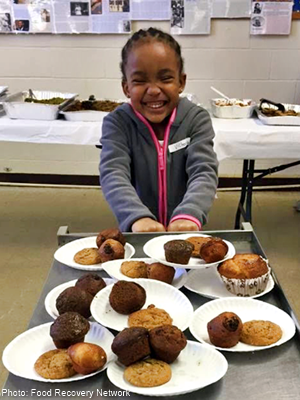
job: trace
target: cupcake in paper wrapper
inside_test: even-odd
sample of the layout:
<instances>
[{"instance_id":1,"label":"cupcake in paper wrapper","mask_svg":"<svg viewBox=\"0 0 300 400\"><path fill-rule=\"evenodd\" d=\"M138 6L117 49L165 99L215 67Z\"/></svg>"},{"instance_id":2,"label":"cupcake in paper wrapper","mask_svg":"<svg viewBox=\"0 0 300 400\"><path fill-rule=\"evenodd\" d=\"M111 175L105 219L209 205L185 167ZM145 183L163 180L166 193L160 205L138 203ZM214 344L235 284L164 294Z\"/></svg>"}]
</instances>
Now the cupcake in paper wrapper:
<instances>
[{"instance_id":1,"label":"cupcake in paper wrapper","mask_svg":"<svg viewBox=\"0 0 300 400\"><path fill-rule=\"evenodd\" d=\"M254 254L237 254L231 259L224 262L219 265L218 270L220 276L227 290L231 293L237 296L248 297L262 293L266 288L270 275L271 270L268 265L266 260L264 260L261 256Z\"/></svg>"}]
</instances>

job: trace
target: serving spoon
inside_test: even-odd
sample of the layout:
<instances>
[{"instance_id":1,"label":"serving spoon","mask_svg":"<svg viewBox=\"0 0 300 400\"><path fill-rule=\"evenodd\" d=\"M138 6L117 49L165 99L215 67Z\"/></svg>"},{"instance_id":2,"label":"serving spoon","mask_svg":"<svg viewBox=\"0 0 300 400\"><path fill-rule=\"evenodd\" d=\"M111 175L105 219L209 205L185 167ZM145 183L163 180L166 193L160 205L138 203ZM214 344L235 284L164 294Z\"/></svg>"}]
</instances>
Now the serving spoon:
<instances>
[{"instance_id":1,"label":"serving spoon","mask_svg":"<svg viewBox=\"0 0 300 400\"><path fill-rule=\"evenodd\" d=\"M212 86L210 88L215 92L221 96L222 97L229 101L230 101L230 98L218 90Z\"/></svg>"}]
</instances>

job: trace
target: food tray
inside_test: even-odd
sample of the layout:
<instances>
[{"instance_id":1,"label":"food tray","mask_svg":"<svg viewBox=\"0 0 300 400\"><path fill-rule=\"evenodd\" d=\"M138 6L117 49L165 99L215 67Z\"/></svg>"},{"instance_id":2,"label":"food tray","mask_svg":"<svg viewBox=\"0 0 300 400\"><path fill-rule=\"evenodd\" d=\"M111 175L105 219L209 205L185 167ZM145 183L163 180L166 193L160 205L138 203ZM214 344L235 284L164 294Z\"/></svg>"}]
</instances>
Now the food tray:
<instances>
[{"instance_id":1,"label":"food tray","mask_svg":"<svg viewBox=\"0 0 300 400\"><path fill-rule=\"evenodd\" d=\"M170 399L187 400L193 399L198 400L240 400L242 396L250 400L263 400L271 396L273 400L282 400L282 396L291 399L299 399L300 387L300 352L299 335L300 331L299 324L274 274L275 286L273 290L259 299L282 309L292 317L296 325L296 335L286 343L266 350L249 353L222 352L228 361L229 367L225 376L218 382L189 394L169 397ZM50 321L44 306L45 297L53 288L65 282L78 278L82 275L82 271L69 268L55 260L48 277L28 328L30 328ZM250 224L243 223L244 230L220 231L205 231L204 233L230 241L239 253L246 252L253 252L267 258ZM99 393L101 389L107 391L107 399L115 399L112 391L120 390L110 382L105 373L73 383L71 388L67 383L51 383L52 395L57 389L56 399L65 399L61 393L65 390L73 390L93 391L93 398L100 398ZM3 389L14 391L19 390L30 394L34 390L50 390L49 384L19 378L10 373ZM160 234L148 233L125 233L128 242L136 248L136 257L145 257L142 250L145 243ZM58 234L59 246L79 238L94 235L90 233L67 234L67 227L60 227ZM189 298L195 310L210 300L183 288L182 292ZM131 400L142 400L141 395L130 393ZM189 340L195 340L187 329L186 335ZM125 393L120 392L118 398L129 398ZM99 272L103 277L107 276L104 271ZM162 399L166 397L158 397Z\"/></svg>"},{"instance_id":2,"label":"food tray","mask_svg":"<svg viewBox=\"0 0 300 400\"><path fill-rule=\"evenodd\" d=\"M39 120L54 120L57 118L59 111L66 107L69 103L73 101L77 94L71 93L65 93L50 91L35 91L34 89L33 94L38 100L46 99L50 99L56 97L65 98L65 101L58 105L30 103L25 102L25 98L29 97L29 91L25 91L13 94L7 97L3 103L4 109L9 118L14 119Z\"/></svg>"},{"instance_id":3,"label":"food tray","mask_svg":"<svg viewBox=\"0 0 300 400\"><path fill-rule=\"evenodd\" d=\"M247 106L233 105L226 106L222 106L216 105L216 101L220 101L225 99L217 98L213 98L215 99L211 99L211 107L213 115L218 118L233 119L238 119L249 118L251 117L256 104L255 102L254 102L250 99L243 99L243 101L250 102L251 100L251 105ZM237 100L235 99L230 99L233 100Z\"/></svg>"},{"instance_id":4,"label":"food tray","mask_svg":"<svg viewBox=\"0 0 300 400\"><path fill-rule=\"evenodd\" d=\"M260 111L258 107L256 107L255 110L259 119L261 120L263 124L270 125L287 125L296 126L300 125L300 116L270 116L270 117L265 115ZM293 110L297 112L298 113L300 113L300 105L282 103L284 106L286 110ZM273 108L276 109L276 107L270 104L269 108Z\"/></svg>"}]
</instances>

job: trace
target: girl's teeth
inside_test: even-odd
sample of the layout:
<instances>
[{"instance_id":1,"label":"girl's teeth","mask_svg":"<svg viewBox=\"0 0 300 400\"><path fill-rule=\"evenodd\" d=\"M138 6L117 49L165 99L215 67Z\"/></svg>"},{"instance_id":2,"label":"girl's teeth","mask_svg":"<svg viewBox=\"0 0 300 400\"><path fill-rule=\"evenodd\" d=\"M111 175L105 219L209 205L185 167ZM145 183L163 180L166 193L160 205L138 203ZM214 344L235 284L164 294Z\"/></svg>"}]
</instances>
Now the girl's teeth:
<instances>
[{"instance_id":1,"label":"girl's teeth","mask_svg":"<svg viewBox=\"0 0 300 400\"><path fill-rule=\"evenodd\" d=\"M148 106L152 108L158 108L162 106L163 106L163 102L159 102L161 103L155 103L149 104L148 102Z\"/></svg>"}]
</instances>

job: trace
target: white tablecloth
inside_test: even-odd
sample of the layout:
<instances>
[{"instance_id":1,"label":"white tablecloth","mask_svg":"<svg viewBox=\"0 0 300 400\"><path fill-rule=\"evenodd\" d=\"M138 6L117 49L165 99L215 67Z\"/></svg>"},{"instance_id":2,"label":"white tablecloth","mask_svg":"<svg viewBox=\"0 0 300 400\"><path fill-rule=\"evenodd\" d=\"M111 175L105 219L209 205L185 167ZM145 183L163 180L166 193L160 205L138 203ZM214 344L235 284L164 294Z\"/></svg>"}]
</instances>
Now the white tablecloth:
<instances>
[{"instance_id":1,"label":"white tablecloth","mask_svg":"<svg viewBox=\"0 0 300 400\"><path fill-rule=\"evenodd\" d=\"M270 126L264 125L257 119L230 120L213 118L212 120L216 136L215 139L215 150L218 156L219 161L227 159L300 159L300 126ZM5 116L0 119L0 141L53 144L98 145L101 132L102 122L72 122L63 120L45 121L21 120L11 120Z\"/></svg>"}]
</instances>

